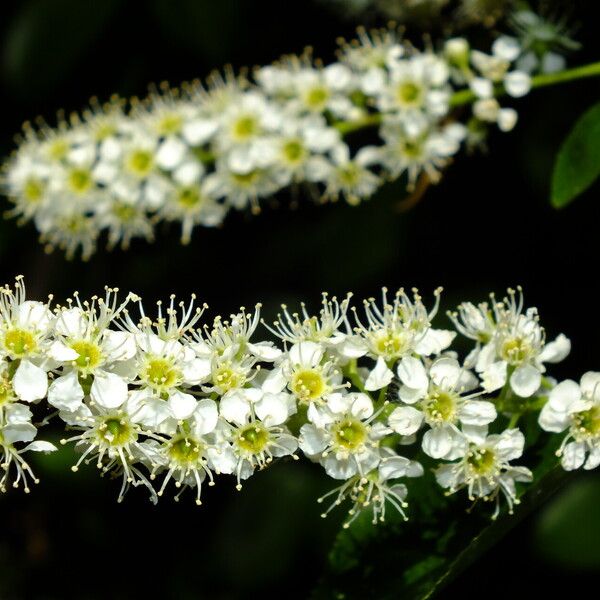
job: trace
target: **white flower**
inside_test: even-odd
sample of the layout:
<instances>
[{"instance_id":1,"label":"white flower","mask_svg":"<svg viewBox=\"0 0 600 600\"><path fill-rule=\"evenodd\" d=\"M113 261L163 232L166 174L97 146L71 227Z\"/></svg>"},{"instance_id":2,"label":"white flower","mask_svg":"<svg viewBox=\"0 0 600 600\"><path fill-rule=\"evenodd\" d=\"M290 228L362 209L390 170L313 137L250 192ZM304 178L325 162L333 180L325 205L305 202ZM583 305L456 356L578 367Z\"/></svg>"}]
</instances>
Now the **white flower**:
<instances>
[{"instance_id":1,"label":"white flower","mask_svg":"<svg viewBox=\"0 0 600 600\"><path fill-rule=\"evenodd\" d=\"M350 204L354 205L371 196L381 184L380 178L371 171L371 167L380 162L380 153L378 148L374 146L367 146L360 149L354 158L350 158L350 150L346 144L340 143L331 151L331 158L333 166L327 178L323 198L335 201L341 196Z\"/></svg>"},{"instance_id":2,"label":"white flower","mask_svg":"<svg viewBox=\"0 0 600 600\"><path fill-rule=\"evenodd\" d=\"M17 277L14 290L7 286L0 288L0 357L16 361L17 366L13 381L14 391L18 398L28 402L40 400L47 394L47 374L49 363L46 353L54 319L48 304L26 300L26 292L22 277Z\"/></svg>"},{"instance_id":3,"label":"white flower","mask_svg":"<svg viewBox=\"0 0 600 600\"><path fill-rule=\"evenodd\" d=\"M377 466L380 460L378 447L380 439L385 436L388 430L382 423L374 422L380 411L374 412L372 402L366 394L352 393L346 395L338 394L330 396L327 404L328 414L323 416L319 424L309 423L301 426L299 446L305 454L322 464L328 475L336 479L348 479L358 474L362 477Z\"/></svg>"},{"instance_id":4,"label":"white flower","mask_svg":"<svg viewBox=\"0 0 600 600\"><path fill-rule=\"evenodd\" d=\"M55 446L48 442L39 440L33 441L37 433L37 429L31 422L32 414L27 406L17 403L12 403L0 406L0 468L3 472L0 482L0 492L5 492L13 466L16 472L16 476L10 485L16 489L22 482L23 488L26 493L30 492L28 477L35 483L39 482L28 464L22 456L25 452L31 451L36 452L50 452L56 450Z\"/></svg>"},{"instance_id":5,"label":"white flower","mask_svg":"<svg viewBox=\"0 0 600 600\"><path fill-rule=\"evenodd\" d=\"M496 501L496 507L492 518L496 518L500 509L500 494L504 495L511 514L514 505L519 503L514 482L528 482L532 480L532 475L529 469L519 466L512 466L510 462L522 456L525 441L522 433L517 429L509 429L498 435L487 435L487 427L467 426L462 428L464 437L459 460L453 463L440 465L436 471L436 479L442 487L448 489L448 493L454 493L463 488L467 489L470 500Z\"/></svg>"},{"instance_id":6,"label":"white flower","mask_svg":"<svg viewBox=\"0 0 600 600\"><path fill-rule=\"evenodd\" d=\"M408 506L406 498L408 492L406 486L397 480L406 477L420 477L423 473L423 469L419 463L397 455L388 449L383 449L381 460L377 468L371 471L365 476L357 475L352 477L341 485L318 499L319 504L331 495L335 496L335 500L321 516L325 517L335 508L347 499L351 500L352 504L348 512L349 518L342 527L347 528L364 510L373 509L373 524L385 521L386 507L388 503L407 520L405 510Z\"/></svg>"},{"instance_id":7,"label":"white flower","mask_svg":"<svg viewBox=\"0 0 600 600\"><path fill-rule=\"evenodd\" d=\"M398 365L398 375L402 384L398 393L400 399L406 405L397 408L390 414L388 422L392 429L403 436L410 436L417 432L424 423L430 427L423 436L423 449L430 457L451 460L460 455L461 437L458 424L477 426L487 425L493 421L497 415L495 407L491 402L473 399L479 394L466 394L478 386L478 380L469 371L460 366L456 360L451 358L440 358L431 365L428 373L420 360L406 356Z\"/></svg>"},{"instance_id":8,"label":"white flower","mask_svg":"<svg viewBox=\"0 0 600 600\"><path fill-rule=\"evenodd\" d=\"M530 397L539 389L542 379L542 374L545 370L544 363L548 362L552 363L562 361L570 352L570 342L562 333L551 343L545 344L545 332L539 324L537 311L534 307L523 312L523 299L520 289L518 299L514 290L508 290L509 296L502 302L494 304L494 316L496 328L491 340L478 352L476 360L476 370L482 374L484 389L488 392L504 387L510 372L510 386L515 393L522 397Z\"/></svg>"},{"instance_id":9,"label":"white flower","mask_svg":"<svg viewBox=\"0 0 600 600\"><path fill-rule=\"evenodd\" d=\"M579 469L582 465L587 470L596 468L600 463L600 373L590 372L583 375L579 385L571 380L563 381L553 388L539 416L539 425L546 431L558 433L569 430L562 443L557 455L561 457L562 466L567 470Z\"/></svg>"},{"instance_id":10,"label":"white flower","mask_svg":"<svg viewBox=\"0 0 600 600\"><path fill-rule=\"evenodd\" d=\"M139 437L142 433L151 439L160 440L162 439L149 431L143 431L139 424L135 422L125 406L114 409L104 408L100 403L94 403L91 409L83 404L77 413L73 413L71 427L82 432L60 441L62 445L75 441L75 448L81 450L82 454L76 464L70 468L76 472L82 463L95 460L97 468L106 473L113 470L116 476L121 475L122 480L118 501L122 501L124 495L130 486L144 485L151 492L151 498L156 499L156 494L146 475L141 471L138 464L144 460L151 465L155 462L151 445Z\"/></svg>"},{"instance_id":11,"label":"white flower","mask_svg":"<svg viewBox=\"0 0 600 600\"><path fill-rule=\"evenodd\" d=\"M428 313L422 302L421 298L415 289L412 301L403 289L397 290L392 305L388 301L386 288L382 288L382 307L379 307L374 299L364 300L364 308L367 321L365 325L356 317L358 324L357 335L367 349L369 355L376 359L380 357L387 362L394 362L398 359L413 352L425 355L440 352L448 346L454 337L453 333L430 328L430 322L437 312L441 288L435 291L435 304L432 310Z\"/></svg>"}]
</instances>

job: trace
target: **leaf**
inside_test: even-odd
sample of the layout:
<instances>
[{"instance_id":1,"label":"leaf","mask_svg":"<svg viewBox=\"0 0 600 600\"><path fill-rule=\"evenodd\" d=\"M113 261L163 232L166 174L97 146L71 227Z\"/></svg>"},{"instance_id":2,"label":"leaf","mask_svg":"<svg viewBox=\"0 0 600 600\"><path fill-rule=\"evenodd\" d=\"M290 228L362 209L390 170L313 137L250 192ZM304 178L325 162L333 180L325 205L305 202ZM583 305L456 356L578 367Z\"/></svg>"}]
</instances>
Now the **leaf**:
<instances>
[{"instance_id":1,"label":"leaf","mask_svg":"<svg viewBox=\"0 0 600 600\"><path fill-rule=\"evenodd\" d=\"M555 208L561 208L567 205L590 186L600 174L600 103L597 103L581 116L567 137L558 153L554 168L552 179L551 202Z\"/></svg>"},{"instance_id":2,"label":"leaf","mask_svg":"<svg viewBox=\"0 0 600 600\"><path fill-rule=\"evenodd\" d=\"M513 516L503 510L496 521L490 520L490 506L484 503L467 514L465 510L465 498L459 494L446 499L442 493L430 493L436 483L431 475L409 482L410 520L406 523L392 512L390 521L378 526L373 525L368 514L362 515L352 523L350 528L339 533L330 554L330 568L313 594L313 599L336 598L350 600L354 598L374 597L383 599L400 597L404 600L425 600L432 597L473 563L554 493L570 475L559 466L554 455L557 440L553 438L538 453L534 484L526 488Z\"/></svg>"}]
</instances>

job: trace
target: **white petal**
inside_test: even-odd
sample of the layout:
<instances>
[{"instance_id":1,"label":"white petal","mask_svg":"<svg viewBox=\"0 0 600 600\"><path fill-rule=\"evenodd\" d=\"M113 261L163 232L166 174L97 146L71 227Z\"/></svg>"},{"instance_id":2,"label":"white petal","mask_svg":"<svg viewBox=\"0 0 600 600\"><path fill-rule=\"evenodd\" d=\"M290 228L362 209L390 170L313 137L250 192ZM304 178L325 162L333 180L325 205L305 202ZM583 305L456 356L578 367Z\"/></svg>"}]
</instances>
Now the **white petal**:
<instances>
[{"instance_id":1,"label":"white petal","mask_svg":"<svg viewBox=\"0 0 600 600\"><path fill-rule=\"evenodd\" d=\"M156 155L156 159L157 165L163 169L170 170L174 169L183 159L187 149L185 144L175 137L170 137L161 143Z\"/></svg>"},{"instance_id":2,"label":"white petal","mask_svg":"<svg viewBox=\"0 0 600 600\"><path fill-rule=\"evenodd\" d=\"M75 307L60 311L57 317L55 325L56 332L70 338L84 337L86 326L86 320L80 308Z\"/></svg>"},{"instance_id":3,"label":"white petal","mask_svg":"<svg viewBox=\"0 0 600 600\"><path fill-rule=\"evenodd\" d=\"M488 366L482 374L482 386L486 392L491 392L503 387L506 382L507 372L507 363L504 361L499 361Z\"/></svg>"},{"instance_id":4,"label":"white petal","mask_svg":"<svg viewBox=\"0 0 600 600\"><path fill-rule=\"evenodd\" d=\"M581 400L581 391L580 387L575 381L569 380L565 380L554 387L550 392L548 402L545 406L549 406L556 412L563 413L567 413Z\"/></svg>"},{"instance_id":5,"label":"white petal","mask_svg":"<svg viewBox=\"0 0 600 600\"><path fill-rule=\"evenodd\" d=\"M90 394L92 401L104 408L111 409L121 406L127 399L127 384L122 378L115 374L102 371L98 371L94 377L94 381L92 385Z\"/></svg>"},{"instance_id":6,"label":"white petal","mask_svg":"<svg viewBox=\"0 0 600 600\"><path fill-rule=\"evenodd\" d=\"M242 390L233 390L235 391L228 392L222 397L219 404L219 408L221 416L230 422L241 425L245 424L250 415L250 404L246 397L242 392Z\"/></svg>"},{"instance_id":7,"label":"white petal","mask_svg":"<svg viewBox=\"0 0 600 600\"><path fill-rule=\"evenodd\" d=\"M39 440L40 441L35 441L31 443L24 448L24 452L25 451L45 452L46 453L56 451L57 447L47 441Z\"/></svg>"},{"instance_id":8,"label":"white petal","mask_svg":"<svg viewBox=\"0 0 600 600\"><path fill-rule=\"evenodd\" d=\"M48 385L47 374L44 370L27 360L22 360L17 370L13 379L13 388L18 398L27 402L38 400L46 396Z\"/></svg>"},{"instance_id":9,"label":"white petal","mask_svg":"<svg viewBox=\"0 0 600 600\"><path fill-rule=\"evenodd\" d=\"M571 342L565 335L559 334L555 340L545 345L539 356L540 362L545 362L556 363L565 359L571 351Z\"/></svg>"},{"instance_id":10,"label":"white petal","mask_svg":"<svg viewBox=\"0 0 600 600\"><path fill-rule=\"evenodd\" d=\"M289 415L288 411L289 407L288 398L288 394L283 393L277 394L264 394L260 401L256 402L256 416L268 426L280 425L286 421Z\"/></svg>"},{"instance_id":11,"label":"white petal","mask_svg":"<svg viewBox=\"0 0 600 600\"><path fill-rule=\"evenodd\" d=\"M456 386L463 370L457 360L450 358L442 358L435 361L430 368L430 376L435 384L446 389L454 389Z\"/></svg>"},{"instance_id":12,"label":"white petal","mask_svg":"<svg viewBox=\"0 0 600 600\"><path fill-rule=\"evenodd\" d=\"M508 94L511 96L516 98L524 96L531 90L531 78L527 73L519 71L512 71L505 76L504 81L504 85Z\"/></svg>"},{"instance_id":13,"label":"white petal","mask_svg":"<svg viewBox=\"0 0 600 600\"><path fill-rule=\"evenodd\" d=\"M433 329L429 328L426 332L424 336L419 340L415 346L415 352L420 355L425 356L429 356L433 354L439 354L444 350L449 347L453 340L456 336L456 332L448 330L443 330Z\"/></svg>"},{"instance_id":14,"label":"white petal","mask_svg":"<svg viewBox=\"0 0 600 600\"><path fill-rule=\"evenodd\" d=\"M211 363L210 359L204 358L195 358L185 362L182 367L182 374L186 383L193 385L205 382L210 377L211 371Z\"/></svg>"},{"instance_id":15,"label":"white petal","mask_svg":"<svg viewBox=\"0 0 600 600\"><path fill-rule=\"evenodd\" d=\"M535 367L531 365L523 365L514 371L510 379L511 386L514 392L518 395L525 398L529 397L535 393L540 387L542 377L540 371Z\"/></svg>"},{"instance_id":16,"label":"white petal","mask_svg":"<svg viewBox=\"0 0 600 600\"><path fill-rule=\"evenodd\" d=\"M495 406L491 402L485 401L471 400L464 403L459 410L459 418L461 422L470 425L486 425L495 420L497 413Z\"/></svg>"},{"instance_id":17,"label":"white petal","mask_svg":"<svg viewBox=\"0 0 600 600\"><path fill-rule=\"evenodd\" d=\"M308 341L304 341L294 345L289 351L289 356L292 363L296 365L311 366L316 366L320 362L323 355L323 349L320 344Z\"/></svg>"},{"instance_id":18,"label":"white petal","mask_svg":"<svg viewBox=\"0 0 600 600\"><path fill-rule=\"evenodd\" d=\"M353 416L361 420L368 419L373 414L374 410L373 404L369 396L363 393L352 393L348 395L352 403L350 411Z\"/></svg>"},{"instance_id":19,"label":"white petal","mask_svg":"<svg viewBox=\"0 0 600 600\"><path fill-rule=\"evenodd\" d=\"M105 330L103 338L103 349L107 355L108 361L122 361L130 359L136 354L137 346L136 348L135 337L130 333L121 331Z\"/></svg>"},{"instance_id":20,"label":"white petal","mask_svg":"<svg viewBox=\"0 0 600 600\"><path fill-rule=\"evenodd\" d=\"M76 360L79 356L78 352L76 351L59 340L55 340L51 345L48 351L49 356L53 359L58 362L68 362Z\"/></svg>"},{"instance_id":21,"label":"white petal","mask_svg":"<svg viewBox=\"0 0 600 600\"><path fill-rule=\"evenodd\" d=\"M493 85L491 81L482 77L474 77L469 83L472 92L479 98L487 99L493 97Z\"/></svg>"},{"instance_id":22,"label":"white petal","mask_svg":"<svg viewBox=\"0 0 600 600\"><path fill-rule=\"evenodd\" d=\"M584 466L584 469L589 470L594 469L600 465L600 447L594 447L589 453L588 458Z\"/></svg>"},{"instance_id":23,"label":"white petal","mask_svg":"<svg viewBox=\"0 0 600 600\"><path fill-rule=\"evenodd\" d=\"M37 429L30 423L19 423L17 424L11 424L7 425L2 428L3 443L8 444L13 444L16 442L28 442L34 439L37 433Z\"/></svg>"},{"instance_id":24,"label":"white petal","mask_svg":"<svg viewBox=\"0 0 600 600\"><path fill-rule=\"evenodd\" d=\"M387 366L383 358L380 357L377 362L373 370L369 374L365 383L365 389L369 391L378 390L388 385L393 380L393 373Z\"/></svg>"},{"instance_id":25,"label":"white petal","mask_svg":"<svg viewBox=\"0 0 600 600\"><path fill-rule=\"evenodd\" d=\"M394 456L382 460L379 469L380 477L384 480L395 479L405 477L407 469L410 465L410 461L404 457L398 456Z\"/></svg>"},{"instance_id":26,"label":"white petal","mask_svg":"<svg viewBox=\"0 0 600 600\"><path fill-rule=\"evenodd\" d=\"M275 346L272 342L258 342L260 343L252 344L248 343L247 346L248 350L255 356L261 360L270 362L274 361L282 355L282 351Z\"/></svg>"},{"instance_id":27,"label":"white petal","mask_svg":"<svg viewBox=\"0 0 600 600\"><path fill-rule=\"evenodd\" d=\"M319 454L327 447L328 438L325 432L321 429L312 424L306 424L301 427L299 441L300 448L308 456L314 456Z\"/></svg>"},{"instance_id":28,"label":"white petal","mask_svg":"<svg viewBox=\"0 0 600 600\"><path fill-rule=\"evenodd\" d=\"M518 119L518 115L517 111L511 108L503 108L498 111L497 120L498 126L501 131L506 132L512 131L517 123Z\"/></svg>"},{"instance_id":29,"label":"white petal","mask_svg":"<svg viewBox=\"0 0 600 600\"><path fill-rule=\"evenodd\" d=\"M548 401L543 407L538 418L539 425L545 431L558 433L564 431L569 425L571 421L569 413L564 411L556 411Z\"/></svg>"},{"instance_id":30,"label":"white petal","mask_svg":"<svg viewBox=\"0 0 600 600\"><path fill-rule=\"evenodd\" d=\"M176 392L171 393L168 400L168 404L174 417L179 420L184 420L189 418L193 413L196 408L197 402L196 398L190 394L184 393L178 390L174 391Z\"/></svg>"},{"instance_id":31,"label":"white petal","mask_svg":"<svg viewBox=\"0 0 600 600\"><path fill-rule=\"evenodd\" d=\"M277 368L269 372L262 385L262 390L267 393L278 393L282 391L287 384L287 380L283 374L282 368Z\"/></svg>"},{"instance_id":32,"label":"white petal","mask_svg":"<svg viewBox=\"0 0 600 600\"><path fill-rule=\"evenodd\" d=\"M583 465L585 458L585 447L584 443L571 442L565 446L561 460L561 463L564 469L568 471L574 470L579 468Z\"/></svg>"},{"instance_id":33,"label":"white petal","mask_svg":"<svg viewBox=\"0 0 600 600\"><path fill-rule=\"evenodd\" d=\"M183 136L187 142L193 146L195 146L203 144L211 138L217 130L219 126L219 122L218 119L199 119L191 120L183 126Z\"/></svg>"},{"instance_id":34,"label":"white petal","mask_svg":"<svg viewBox=\"0 0 600 600\"><path fill-rule=\"evenodd\" d=\"M77 371L73 371L54 380L49 387L48 392L48 403L52 406L61 410L72 412L78 409L82 402L84 397L84 392L79 382Z\"/></svg>"},{"instance_id":35,"label":"white petal","mask_svg":"<svg viewBox=\"0 0 600 600\"><path fill-rule=\"evenodd\" d=\"M590 371L585 373L582 377L580 382L581 390L585 395L591 398L597 398L599 394L600 390L600 372L594 372Z\"/></svg>"},{"instance_id":36,"label":"white petal","mask_svg":"<svg viewBox=\"0 0 600 600\"><path fill-rule=\"evenodd\" d=\"M512 62L518 57L521 52L521 47L519 42L516 38L509 36L502 36L495 40L492 46L492 53L497 57L507 61Z\"/></svg>"},{"instance_id":37,"label":"white petal","mask_svg":"<svg viewBox=\"0 0 600 600\"><path fill-rule=\"evenodd\" d=\"M216 402L210 399L204 399L198 400L194 414L194 428L195 434L199 436L207 434L213 431L217 425L218 419L218 410Z\"/></svg>"},{"instance_id":38,"label":"white petal","mask_svg":"<svg viewBox=\"0 0 600 600\"><path fill-rule=\"evenodd\" d=\"M390 415L388 421L391 428L397 433L404 435L411 435L419 430L423 420L423 413L411 406L397 407Z\"/></svg>"},{"instance_id":39,"label":"white petal","mask_svg":"<svg viewBox=\"0 0 600 600\"><path fill-rule=\"evenodd\" d=\"M429 382L425 368L419 359L412 357L405 357L400 362L397 369L398 376L404 385L415 390L426 390Z\"/></svg>"},{"instance_id":40,"label":"white petal","mask_svg":"<svg viewBox=\"0 0 600 600\"><path fill-rule=\"evenodd\" d=\"M452 449L452 444L453 440L448 427L443 426L428 430L424 435L422 443L423 451L430 456L437 459L445 457Z\"/></svg>"},{"instance_id":41,"label":"white petal","mask_svg":"<svg viewBox=\"0 0 600 600\"><path fill-rule=\"evenodd\" d=\"M525 443L525 439L523 433L517 429L509 429L511 430L506 430L498 436L498 440L495 446L499 458L505 461L510 461L521 457Z\"/></svg>"}]
</instances>

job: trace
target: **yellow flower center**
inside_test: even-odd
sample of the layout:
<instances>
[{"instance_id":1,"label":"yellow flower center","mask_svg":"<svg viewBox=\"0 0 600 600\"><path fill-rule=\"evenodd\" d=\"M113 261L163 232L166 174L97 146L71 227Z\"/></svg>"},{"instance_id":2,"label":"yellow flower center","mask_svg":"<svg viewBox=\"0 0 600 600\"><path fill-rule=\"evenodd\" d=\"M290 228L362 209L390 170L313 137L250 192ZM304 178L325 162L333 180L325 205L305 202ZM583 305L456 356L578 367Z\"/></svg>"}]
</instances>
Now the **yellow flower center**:
<instances>
[{"instance_id":1,"label":"yellow flower center","mask_svg":"<svg viewBox=\"0 0 600 600\"><path fill-rule=\"evenodd\" d=\"M77 168L70 171L68 177L68 184L70 188L75 194L82 195L89 191L93 183L90 170Z\"/></svg>"},{"instance_id":2,"label":"yellow flower center","mask_svg":"<svg viewBox=\"0 0 600 600\"><path fill-rule=\"evenodd\" d=\"M38 345L34 335L29 331L17 328L13 328L6 331L4 335L3 344L11 358L20 358L31 355L36 352Z\"/></svg>"},{"instance_id":3,"label":"yellow flower center","mask_svg":"<svg viewBox=\"0 0 600 600\"><path fill-rule=\"evenodd\" d=\"M254 423L245 427L240 430L236 441L238 446L243 450L252 454L259 454L266 448L269 442L269 433L264 427L258 423Z\"/></svg>"},{"instance_id":4,"label":"yellow flower center","mask_svg":"<svg viewBox=\"0 0 600 600\"><path fill-rule=\"evenodd\" d=\"M248 115L240 118L233 123L233 136L239 141L244 141L256 135L259 128L257 120L254 116Z\"/></svg>"},{"instance_id":5,"label":"yellow flower center","mask_svg":"<svg viewBox=\"0 0 600 600\"><path fill-rule=\"evenodd\" d=\"M502 358L512 365L517 365L527 361L534 351L531 344L527 339L520 337L514 337L516 338L511 338L504 341L501 348L501 354Z\"/></svg>"},{"instance_id":6,"label":"yellow flower center","mask_svg":"<svg viewBox=\"0 0 600 600\"><path fill-rule=\"evenodd\" d=\"M574 415L574 425L579 439L583 438L584 439L600 437L600 406L593 406L593 407L585 411L580 412Z\"/></svg>"},{"instance_id":7,"label":"yellow flower center","mask_svg":"<svg viewBox=\"0 0 600 600\"><path fill-rule=\"evenodd\" d=\"M402 82L397 88L397 98L400 104L404 106L411 107L419 106L422 102L422 88L414 82Z\"/></svg>"},{"instance_id":8,"label":"yellow flower center","mask_svg":"<svg viewBox=\"0 0 600 600\"><path fill-rule=\"evenodd\" d=\"M182 208L187 209L193 209L201 203L202 199L199 189L197 187L193 187L183 187L177 190L176 201Z\"/></svg>"},{"instance_id":9,"label":"yellow flower center","mask_svg":"<svg viewBox=\"0 0 600 600\"><path fill-rule=\"evenodd\" d=\"M160 357L155 357L148 360L142 372L141 377L149 386L160 393L178 385L181 379L181 373L170 360Z\"/></svg>"},{"instance_id":10,"label":"yellow flower center","mask_svg":"<svg viewBox=\"0 0 600 600\"><path fill-rule=\"evenodd\" d=\"M329 90L327 88L320 86L314 87L309 90L306 95L306 103L308 107L314 110L320 110L324 108L330 96Z\"/></svg>"},{"instance_id":11,"label":"yellow flower center","mask_svg":"<svg viewBox=\"0 0 600 600\"><path fill-rule=\"evenodd\" d=\"M472 471L479 476L484 476L492 474L496 469L496 460L495 453L489 449L482 449L474 448L470 450L467 461Z\"/></svg>"},{"instance_id":12,"label":"yellow flower center","mask_svg":"<svg viewBox=\"0 0 600 600\"><path fill-rule=\"evenodd\" d=\"M177 114L169 114L171 115L166 115L159 121L158 126L158 132L162 135L177 134L181 129L183 124L183 120L181 116Z\"/></svg>"},{"instance_id":13,"label":"yellow flower center","mask_svg":"<svg viewBox=\"0 0 600 600\"><path fill-rule=\"evenodd\" d=\"M180 436L173 439L168 443L168 455L173 461L183 466L186 466L196 464L202 457L204 446L198 441L188 437Z\"/></svg>"},{"instance_id":14,"label":"yellow flower center","mask_svg":"<svg viewBox=\"0 0 600 600\"><path fill-rule=\"evenodd\" d=\"M451 392L441 390L437 390L429 394L422 402L422 407L427 419L430 423L455 422L456 418L458 395Z\"/></svg>"},{"instance_id":15,"label":"yellow flower center","mask_svg":"<svg viewBox=\"0 0 600 600\"><path fill-rule=\"evenodd\" d=\"M110 446L117 447L123 446L137 439L137 434L131 424L118 416L112 416L106 418L102 424L98 427L97 434L100 441Z\"/></svg>"},{"instance_id":16,"label":"yellow flower center","mask_svg":"<svg viewBox=\"0 0 600 600\"><path fill-rule=\"evenodd\" d=\"M28 202L32 203L36 203L42 198L44 191L45 186L42 181L36 178L29 178L25 183L23 189L23 196Z\"/></svg>"},{"instance_id":17,"label":"yellow flower center","mask_svg":"<svg viewBox=\"0 0 600 600\"><path fill-rule=\"evenodd\" d=\"M395 358L404 354L408 348L408 341L405 334L401 332L382 331L376 334L374 342L374 346L377 354L384 357L391 358Z\"/></svg>"},{"instance_id":18,"label":"yellow flower center","mask_svg":"<svg viewBox=\"0 0 600 600\"><path fill-rule=\"evenodd\" d=\"M154 158L152 152L145 150L137 150L132 152L128 159L127 164L130 171L135 175L139 177L145 177L151 172L154 166Z\"/></svg>"},{"instance_id":19,"label":"yellow flower center","mask_svg":"<svg viewBox=\"0 0 600 600\"><path fill-rule=\"evenodd\" d=\"M77 352L79 356L74 361L76 368L81 371L86 371L90 372L100 365L103 359L103 356L99 346L92 342L82 340L71 343L71 348Z\"/></svg>"},{"instance_id":20,"label":"yellow flower center","mask_svg":"<svg viewBox=\"0 0 600 600\"><path fill-rule=\"evenodd\" d=\"M311 402L322 397L327 387L325 380L320 370L316 369L305 369L294 373L290 387L292 392L301 400L305 402Z\"/></svg>"},{"instance_id":21,"label":"yellow flower center","mask_svg":"<svg viewBox=\"0 0 600 600\"><path fill-rule=\"evenodd\" d=\"M213 385L217 386L225 392L229 390L241 387L245 382L245 376L231 367L231 363L227 362L218 367L213 374Z\"/></svg>"},{"instance_id":22,"label":"yellow flower center","mask_svg":"<svg viewBox=\"0 0 600 600\"><path fill-rule=\"evenodd\" d=\"M306 151L302 143L298 140L290 140L284 144L283 149L283 153L286 161L292 164L296 164L302 162L306 155Z\"/></svg>"},{"instance_id":23,"label":"yellow flower center","mask_svg":"<svg viewBox=\"0 0 600 600\"><path fill-rule=\"evenodd\" d=\"M354 452L361 448L367 439L367 428L363 423L355 419L346 419L335 426L333 433L333 438L337 446L350 452Z\"/></svg>"}]
</instances>

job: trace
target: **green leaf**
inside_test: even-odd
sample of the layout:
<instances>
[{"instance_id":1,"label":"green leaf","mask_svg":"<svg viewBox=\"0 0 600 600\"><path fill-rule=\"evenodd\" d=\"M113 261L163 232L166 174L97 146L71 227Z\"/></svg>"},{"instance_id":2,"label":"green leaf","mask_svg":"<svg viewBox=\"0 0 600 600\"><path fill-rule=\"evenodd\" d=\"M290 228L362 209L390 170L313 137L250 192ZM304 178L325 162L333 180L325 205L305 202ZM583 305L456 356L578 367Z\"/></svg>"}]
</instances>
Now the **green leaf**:
<instances>
[{"instance_id":1,"label":"green leaf","mask_svg":"<svg viewBox=\"0 0 600 600\"><path fill-rule=\"evenodd\" d=\"M551 203L556 208L562 208L591 186L600 174L600 103L597 103L581 116L565 140L557 156L552 177Z\"/></svg>"},{"instance_id":2,"label":"green leaf","mask_svg":"<svg viewBox=\"0 0 600 600\"><path fill-rule=\"evenodd\" d=\"M521 495L521 502L510 516L504 508L496 521L490 519L491 505L483 503L467 513L465 509L466 498L460 494L446 498L440 490L435 489L436 484L430 472L422 479L409 481L410 520L406 522L392 512L385 524L373 526L369 514L364 514L355 520L349 528L339 533L330 552L330 568L313 594L313 599L336 598L350 600L354 598L374 597L383 599L424 600L432 597L479 558L556 491L570 475L559 466L554 453L558 439L552 439L536 453L535 481Z\"/></svg>"}]
</instances>

